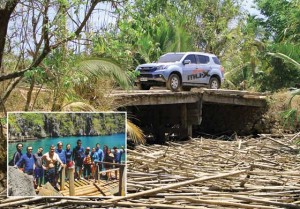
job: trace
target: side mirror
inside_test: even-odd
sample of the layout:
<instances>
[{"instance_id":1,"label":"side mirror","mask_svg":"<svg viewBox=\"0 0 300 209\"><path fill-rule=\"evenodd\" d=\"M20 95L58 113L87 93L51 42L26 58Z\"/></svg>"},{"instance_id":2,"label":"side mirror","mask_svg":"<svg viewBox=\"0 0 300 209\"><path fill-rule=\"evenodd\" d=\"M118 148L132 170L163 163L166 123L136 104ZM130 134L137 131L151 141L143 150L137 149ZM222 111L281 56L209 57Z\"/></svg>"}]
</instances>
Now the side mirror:
<instances>
[{"instance_id":1,"label":"side mirror","mask_svg":"<svg viewBox=\"0 0 300 209\"><path fill-rule=\"evenodd\" d=\"M184 65L192 63L191 62L191 60L184 60L183 63Z\"/></svg>"}]
</instances>

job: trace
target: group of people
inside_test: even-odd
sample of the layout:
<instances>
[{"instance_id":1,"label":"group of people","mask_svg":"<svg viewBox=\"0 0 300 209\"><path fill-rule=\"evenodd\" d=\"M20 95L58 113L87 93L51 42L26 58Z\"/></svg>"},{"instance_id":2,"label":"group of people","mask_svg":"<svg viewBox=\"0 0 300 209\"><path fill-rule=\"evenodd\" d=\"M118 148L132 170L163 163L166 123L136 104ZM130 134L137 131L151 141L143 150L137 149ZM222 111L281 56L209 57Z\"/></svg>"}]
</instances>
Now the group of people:
<instances>
[{"instance_id":1,"label":"group of people","mask_svg":"<svg viewBox=\"0 0 300 209\"><path fill-rule=\"evenodd\" d=\"M34 177L34 183L37 188L41 187L44 176L45 182L51 183L55 188L60 174L61 168L66 167L66 177L68 180L69 174L69 169L67 168L75 167L75 178L78 179L86 178L84 179L98 178L98 171L109 170L115 165L114 163L120 164L122 156L125 151L123 145L120 150L116 147L113 147L113 152L105 144L102 151L98 142L92 149L89 147L84 148L80 139L77 140L77 144L71 151L71 145L67 144L65 149L63 149L63 144L61 141L57 143L57 147L51 145L47 153L43 154L43 148L39 147L36 153L32 154L33 150L32 146L27 146L26 154L22 154L23 144L19 142L16 146L17 151L14 153L13 158L9 163L9 165L21 169L25 173ZM108 181L112 177L111 172L105 171L105 175ZM117 172L115 169L115 177L117 180Z\"/></svg>"}]
</instances>

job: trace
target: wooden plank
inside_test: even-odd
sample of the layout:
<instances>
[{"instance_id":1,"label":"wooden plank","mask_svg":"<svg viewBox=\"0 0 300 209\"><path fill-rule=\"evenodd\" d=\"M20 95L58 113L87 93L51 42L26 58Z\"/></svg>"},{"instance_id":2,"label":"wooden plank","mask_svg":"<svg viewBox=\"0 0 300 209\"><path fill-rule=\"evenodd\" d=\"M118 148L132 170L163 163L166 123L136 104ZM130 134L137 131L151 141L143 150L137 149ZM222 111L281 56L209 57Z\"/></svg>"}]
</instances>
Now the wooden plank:
<instances>
[{"instance_id":1,"label":"wooden plank","mask_svg":"<svg viewBox=\"0 0 300 209\"><path fill-rule=\"evenodd\" d=\"M75 196L75 188L74 181L75 183L74 178L74 168L70 167L72 168L69 168L69 196Z\"/></svg>"}]
</instances>

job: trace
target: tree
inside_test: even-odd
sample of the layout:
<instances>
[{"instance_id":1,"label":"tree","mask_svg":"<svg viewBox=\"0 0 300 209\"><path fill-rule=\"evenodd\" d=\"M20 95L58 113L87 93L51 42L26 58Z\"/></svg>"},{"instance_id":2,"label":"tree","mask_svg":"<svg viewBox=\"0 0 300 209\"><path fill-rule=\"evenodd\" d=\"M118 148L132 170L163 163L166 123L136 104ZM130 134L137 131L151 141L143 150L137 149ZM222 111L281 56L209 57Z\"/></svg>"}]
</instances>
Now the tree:
<instances>
[{"instance_id":1,"label":"tree","mask_svg":"<svg viewBox=\"0 0 300 209\"><path fill-rule=\"evenodd\" d=\"M25 73L39 67L45 58L54 50L63 46L74 39L78 39L97 5L101 2L106 2L106 0L99 0L87 1L82 3L75 0L57 0L53 1L47 0L23 2L19 0L6 0L4 5L0 10L1 21L0 24L0 67L2 70L0 77L0 82L12 79L10 83L6 85L5 91L1 95L0 102L4 104L11 92L22 79ZM3 59L5 48L8 54L16 54L17 63L13 68L17 70L7 69ZM60 21L68 16L68 22L73 25L74 31L69 27L66 31L66 21ZM12 28L11 34L7 34L9 23ZM83 11L83 6L85 9L79 16L78 11ZM73 13L78 14L73 19Z\"/></svg>"},{"instance_id":2,"label":"tree","mask_svg":"<svg viewBox=\"0 0 300 209\"><path fill-rule=\"evenodd\" d=\"M296 66L284 61L276 56L265 56L269 53L274 53L278 55L283 54L289 57L299 63L300 61L299 57L300 49L299 44L300 24L299 20L300 14L300 4L299 0L294 0L290 1L284 0L256 0L258 8L265 17L256 19L258 28L259 27L265 28L265 33L260 39L265 42L266 47L264 56L262 56L261 60L264 64L264 74L261 78L261 90L275 90L286 87L294 86L300 80L300 71L297 70Z\"/></svg>"},{"instance_id":3,"label":"tree","mask_svg":"<svg viewBox=\"0 0 300 209\"><path fill-rule=\"evenodd\" d=\"M128 70L132 70L140 63L156 61L160 55L166 52L175 51L190 51L195 49L195 45L193 43L191 34L186 30L187 20L178 11L178 1L164 1L158 0L154 1L146 0L137 0L132 3L131 1L118 11L118 18L115 26L111 26L112 30L107 31L104 36L101 34L96 34L94 44L93 53L97 56L111 57L117 60Z\"/></svg>"}]
</instances>

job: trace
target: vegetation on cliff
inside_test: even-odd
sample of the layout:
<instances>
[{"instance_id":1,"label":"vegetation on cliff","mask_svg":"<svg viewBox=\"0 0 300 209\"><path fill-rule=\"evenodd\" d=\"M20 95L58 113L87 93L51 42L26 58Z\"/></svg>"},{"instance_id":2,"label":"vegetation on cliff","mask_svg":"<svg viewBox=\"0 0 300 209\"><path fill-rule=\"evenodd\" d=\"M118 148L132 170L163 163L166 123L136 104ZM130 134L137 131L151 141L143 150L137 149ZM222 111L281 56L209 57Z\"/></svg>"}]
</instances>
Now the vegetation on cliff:
<instances>
[{"instance_id":1,"label":"vegetation on cliff","mask_svg":"<svg viewBox=\"0 0 300 209\"><path fill-rule=\"evenodd\" d=\"M22 136L37 137L39 138L51 136L57 137L58 136L81 136L85 135L89 136L100 135L109 135L119 133L125 133L125 113L29 113L23 112L25 113L10 113L8 118L8 122L9 136L11 138Z\"/></svg>"}]
</instances>

